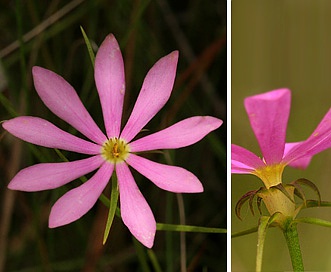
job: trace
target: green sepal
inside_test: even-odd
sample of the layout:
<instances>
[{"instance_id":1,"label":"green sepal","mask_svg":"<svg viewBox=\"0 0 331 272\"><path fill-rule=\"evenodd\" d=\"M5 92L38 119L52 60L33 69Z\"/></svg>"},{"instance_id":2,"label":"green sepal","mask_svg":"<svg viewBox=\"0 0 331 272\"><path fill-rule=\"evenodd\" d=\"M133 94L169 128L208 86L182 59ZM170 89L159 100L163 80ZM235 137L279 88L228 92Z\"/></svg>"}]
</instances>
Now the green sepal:
<instances>
[{"instance_id":1,"label":"green sepal","mask_svg":"<svg viewBox=\"0 0 331 272\"><path fill-rule=\"evenodd\" d=\"M116 175L117 174L113 173L112 178L112 184L110 200L109 211L106 226L103 239L103 244L105 244L109 235L110 229L116 212L119 194L118 184Z\"/></svg>"},{"instance_id":2,"label":"green sepal","mask_svg":"<svg viewBox=\"0 0 331 272\"><path fill-rule=\"evenodd\" d=\"M309 180L304 178L301 178L291 183L291 185L295 186L296 190L298 187L301 188L301 185L304 185L309 187L310 188L317 194L319 203L321 203L321 196L319 191L317 187L314 183ZM304 198L303 198L304 200L306 199ZM302 189L301 190L302 192Z\"/></svg>"},{"instance_id":3,"label":"green sepal","mask_svg":"<svg viewBox=\"0 0 331 272\"><path fill-rule=\"evenodd\" d=\"M245 202L249 200L249 205L251 213L254 215L253 200L257 193L261 191L263 189L261 188L257 190L250 191L244 194L238 201L235 207L235 213L237 217L241 220L242 220L241 215L240 216L242 206L246 203ZM259 210L261 213L260 207Z\"/></svg>"},{"instance_id":4,"label":"green sepal","mask_svg":"<svg viewBox=\"0 0 331 272\"><path fill-rule=\"evenodd\" d=\"M82 26L80 26L81 31L86 45L87 47L91 62L92 62L93 67L94 67L95 59L95 55L90 42Z\"/></svg>"}]
</instances>

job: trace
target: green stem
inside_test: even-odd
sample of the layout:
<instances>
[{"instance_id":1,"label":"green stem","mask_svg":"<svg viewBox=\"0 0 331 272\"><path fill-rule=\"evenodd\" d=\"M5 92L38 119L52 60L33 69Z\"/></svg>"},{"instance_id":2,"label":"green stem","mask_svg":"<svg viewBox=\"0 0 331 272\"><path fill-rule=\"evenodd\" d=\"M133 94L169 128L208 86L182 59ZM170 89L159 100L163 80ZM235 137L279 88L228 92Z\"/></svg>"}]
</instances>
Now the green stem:
<instances>
[{"instance_id":1,"label":"green stem","mask_svg":"<svg viewBox=\"0 0 331 272\"><path fill-rule=\"evenodd\" d=\"M164 231L169 231L188 232L192 232L211 233L227 233L227 230L222 228L217 228L205 227L186 225L177 225L173 224L157 223L157 230Z\"/></svg>"},{"instance_id":2,"label":"green stem","mask_svg":"<svg viewBox=\"0 0 331 272\"><path fill-rule=\"evenodd\" d=\"M297 224L292 221L287 224L287 225L283 230L284 235L286 240L290 255L290 256L292 263L293 271L304 271L304 269L301 251L299 241L297 229Z\"/></svg>"}]
</instances>

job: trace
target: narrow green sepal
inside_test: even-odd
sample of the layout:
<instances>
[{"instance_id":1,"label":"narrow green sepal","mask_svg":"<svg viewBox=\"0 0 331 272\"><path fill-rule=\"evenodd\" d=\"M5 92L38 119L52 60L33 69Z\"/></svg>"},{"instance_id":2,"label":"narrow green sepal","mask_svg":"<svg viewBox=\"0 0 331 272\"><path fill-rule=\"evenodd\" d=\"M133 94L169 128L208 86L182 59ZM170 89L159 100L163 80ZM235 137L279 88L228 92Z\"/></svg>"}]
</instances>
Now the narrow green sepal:
<instances>
[{"instance_id":1,"label":"narrow green sepal","mask_svg":"<svg viewBox=\"0 0 331 272\"><path fill-rule=\"evenodd\" d=\"M103 244L105 244L109 235L110 230L115 214L117 209L117 205L118 201L119 193L117 178L115 173L113 173L112 180L112 184L110 200L109 211L106 226L103 239Z\"/></svg>"},{"instance_id":2,"label":"narrow green sepal","mask_svg":"<svg viewBox=\"0 0 331 272\"><path fill-rule=\"evenodd\" d=\"M305 194L301 186L298 184L294 182L288 185L292 185L295 188L294 193L297 196L301 199L302 199L305 205L306 205L307 200L306 199Z\"/></svg>"},{"instance_id":3,"label":"narrow green sepal","mask_svg":"<svg viewBox=\"0 0 331 272\"><path fill-rule=\"evenodd\" d=\"M243 205L244 205L246 201L249 201L249 205L251 213L254 215L253 200L256 195L262 188L261 188L257 190L253 190L246 193L239 199L235 207L235 213L237 217L241 220L242 220L241 215L241 209Z\"/></svg>"},{"instance_id":4,"label":"narrow green sepal","mask_svg":"<svg viewBox=\"0 0 331 272\"><path fill-rule=\"evenodd\" d=\"M86 45L87 47L91 62L92 62L93 67L94 67L95 59L95 55L90 42L82 26L80 26L81 31Z\"/></svg>"},{"instance_id":5,"label":"narrow green sepal","mask_svg":"<svg viewBox=\"0 0 331 272\"><path fill-rule=\"evenodd\" d=\"M291 183L292 185L297 185L297 186L294 186L297 188L298 185L300 186L300 185L304 185L309 187L310 188L317 194L319 203L321 203L321 196L319 191L317 187L314 183L309 180L304 178L301 178Z\"/></svg>"}]
</instances>

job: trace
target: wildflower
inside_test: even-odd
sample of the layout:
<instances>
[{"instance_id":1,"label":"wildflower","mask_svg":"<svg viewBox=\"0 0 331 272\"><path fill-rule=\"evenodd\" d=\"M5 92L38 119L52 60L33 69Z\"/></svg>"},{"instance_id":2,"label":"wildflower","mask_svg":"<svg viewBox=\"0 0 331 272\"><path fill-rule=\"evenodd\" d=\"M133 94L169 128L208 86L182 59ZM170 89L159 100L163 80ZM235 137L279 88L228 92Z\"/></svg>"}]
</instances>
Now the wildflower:
<instances>
[{"instance_id":1,"label":"wildflower","mask_svg":"<svg viewBox=\"0 0 331 272\"><path fill-rule=\"evenodd\" d=\"M309 164L312 157L316 154L331 147L331 107L315 130L305 141L293 143L285 143L287 124L290 110L291 92L287 89L280 89L249 97L245 99L245 107L248 114L251 126L258 141L262 154L262 159L245 148L232 144L232 174L252 174L260 178L264 184L260 189L247 192L238 201L235 208L236 215L240 218L241 207L247 201L253 216L254 212L253 204L257 205L261 216L258 221L257 234L256 271L262 271L262 258L266 234L269 227L279 227L283 233L289 250L293 271L304 271L302 257L297 229L297 224L302 222L311 223L324 226L331 223L315 218L297 218L299 212L304 208L322 206L329 206L328 202L322 201L319 191L315 184L307 179L301 178L286 184L282 184L282 172L287 165L298 168L306 168ZM302 185L308 186L318 194L318 200L307 200ZM269 215L262 215L261 203L264 203ZM255 204L254 200L255 196L257 198Z\"/></svg>"},{"instance_id":2,"label":"wildflower","mask_svg":"<svg viewBox=\"0 0 331 272\"><path fill-rule=\"evenodd\" d=\"M136 154L140 152L161 149L170 149L179 148L193 144L221 125L222 121L216 118L207 116L198 116L185 119L163 130L139 139L134 139L139 132L165 104L169 98L173 87L179 53L175 51L160 59L147 74L130 117L121 132L121 121L125 89L124 66L120 48L114 36L110 34L105 39L97 53L95 61L95 80L101 104L105 125L106 135L100 130L87 111L72 86L61 77L53 72L40 67L33 67L33 78L35 87L44 104L55 114L87 137L90 141L81 139L62 130L46 120L37 117L23 116L6 121L2 124L5 129L18 138L44 147L55 148L91 155L90 157L78 161L55 163L41 163L21 170L8 185L9 189L25 191L38 191L56 188L97 169L96 173L86 182L62 196L52 207L49 219L49 227L53 228L68 224L80 218L91 209L106 186L112 174L116 171L119 187L121 216L124 223L135 237L147 247L152 247L156 230L156 223L151 210L135 182L128 165L132 167L162 189L174 192L190 193L203 191L202 185L196 176L183 168L156 163Z\"/></svg>"},{"instance_id":3,"label":"wildflower","mask_svg":"<svg viewBox=\"0 0 331 272\"><path fill-rule=\"evenodd\" d=\"M307 167L312 156L326 149L331 147L331 108L327 113L319 125L307 140L301 142L291 143L285 143L287 124L290 110L291 94L290 90L286 89L280 89L249 97L245 99L245 106L252 128L257 139L262 153L262 159L250 151L232 143L232 158L231 162L232 166L232 173L239 174L253 174L260 178L263 182L267 189L282 183L282 174L284 169L287 165L298 168L303 168Z\"/></svg>"}]
</instances>

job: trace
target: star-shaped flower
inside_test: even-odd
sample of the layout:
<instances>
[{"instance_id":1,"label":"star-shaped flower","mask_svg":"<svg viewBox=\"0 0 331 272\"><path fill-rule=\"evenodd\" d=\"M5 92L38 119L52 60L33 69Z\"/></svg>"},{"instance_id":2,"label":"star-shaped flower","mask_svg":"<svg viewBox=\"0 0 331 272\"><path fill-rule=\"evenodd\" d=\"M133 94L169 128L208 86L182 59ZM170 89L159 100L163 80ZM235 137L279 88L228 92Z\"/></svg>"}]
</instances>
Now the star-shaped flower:
<instances>
[{"instance_id":1,"label":"star-shaped flower","mask_svg":"<svg viewBox=\"0 0 331 272\"><path fill-rule=\"evenodd\" d=\"M282 174L285 166L288 165L299 168L303 168L307 167L312 156L326 149L331 147L331 108L327 113L318 126L308 139L304 141L295 143L285 143L287 124L290 112L291 94L290 90L286 89L280 89L249 97L245 99L245 106L250 122L251 126L258 141L263 157L262 159L245 148L232 144L232 161L232 173L239 174L252 174L258 176L263 182L267 189L282 183Z\"/></svg>"},{"instance_id":2,"label":"star-shaped flower","mask_svg":"<svg viewBox=\"0 0 331 272\"><path fill-rule=\"evenodd\" d=\"M62 149L92 156L78 161L55 163L41 163L21 170L8 185L9 189L25 191L38 191L56 188L97 169L96 173L86 182L80 186L69 191L56 202L52 208L49 219L49 227L56 227L68 224L80 218L92 208L108 183L113 173L117 175L119 187L121 216L124 223L138 240L147 247L152 247L156 230L156 223L151 210L135 182L130 170L129 165L161 188L173 192L190 193L203 191L202 185L196 176L183 168L156 163L136 154L139 152L160 149L173 149L188 146L202 139L205 135L221 126L222 121L216 118L207 116L199 116L188 118L158 132L136 140L134 138L164 105L169 99L174 83L179 52L175 51L160 59L147 74L132 112L125 126L120 130L125 89L124 66L121 52L115 37L111 34L105 38L97 53L95 61L95 80L101 104L106 131L106 135L101 131L83 105L73 87L57 74L41 67L33 67L33 78L35 87L44 104L55 114L87 137L90 141L81 139L62 130L46 120L37 117L25 116L19 117L3 122L3 127L13 135L25 141L45 147Z\"/></svg>"}]
</instances>

